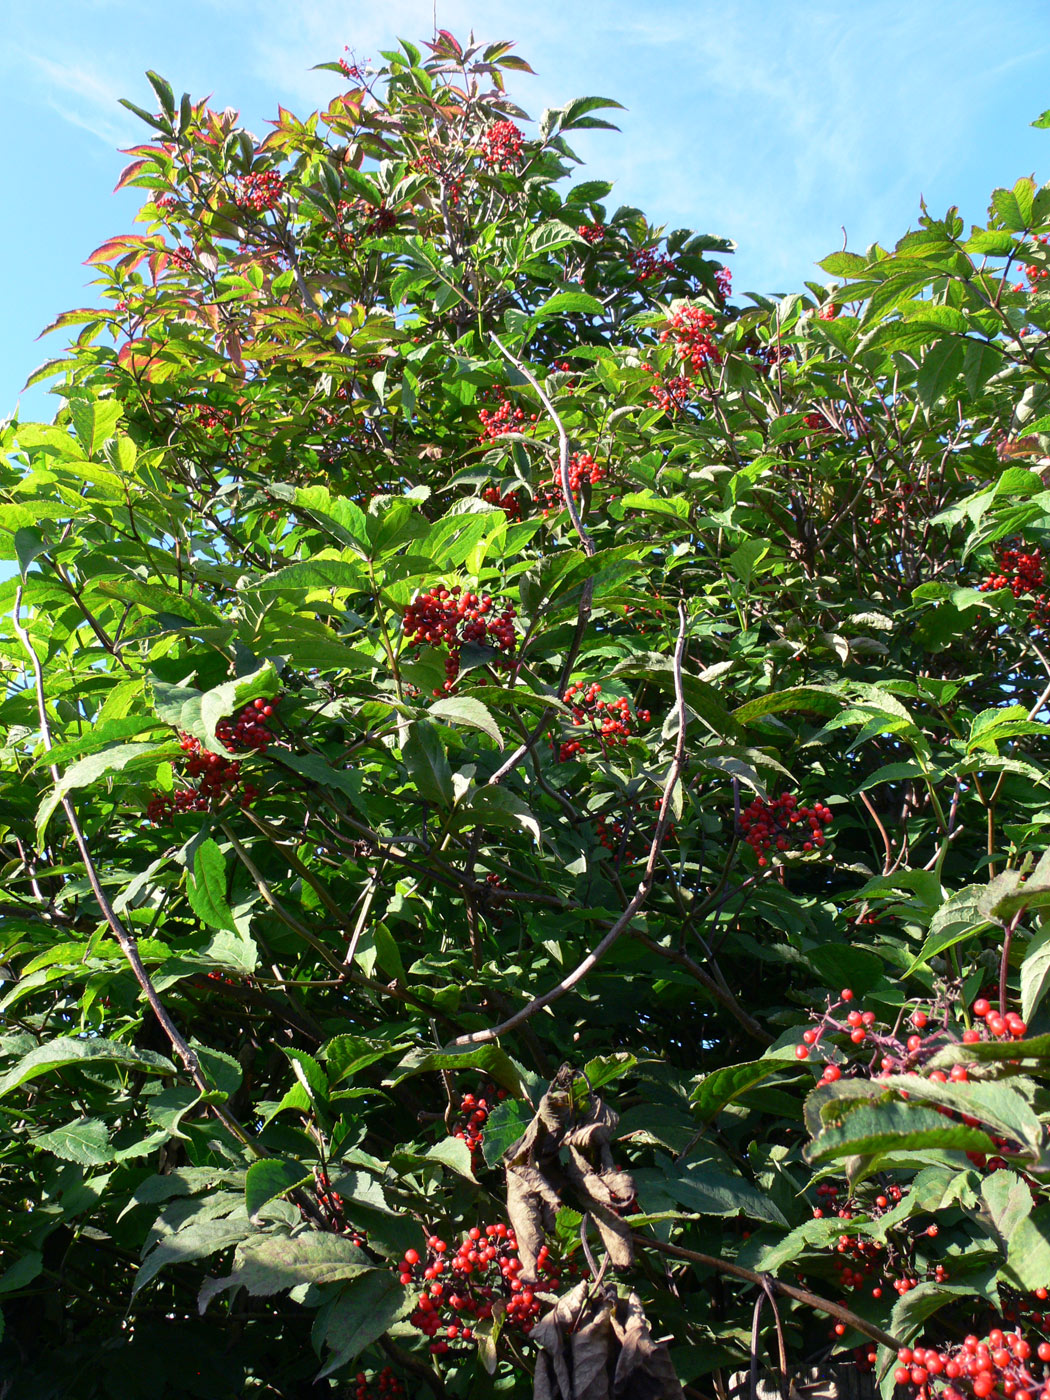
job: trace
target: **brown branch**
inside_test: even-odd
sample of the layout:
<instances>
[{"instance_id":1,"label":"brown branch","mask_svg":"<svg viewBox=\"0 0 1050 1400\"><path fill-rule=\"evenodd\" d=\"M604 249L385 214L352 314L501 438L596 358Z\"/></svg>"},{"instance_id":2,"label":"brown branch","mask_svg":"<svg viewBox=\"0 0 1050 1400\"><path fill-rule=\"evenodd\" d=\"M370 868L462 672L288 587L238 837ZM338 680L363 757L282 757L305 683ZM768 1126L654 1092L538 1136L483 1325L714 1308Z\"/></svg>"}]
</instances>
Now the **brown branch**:
<instances>
[{"instance_id":1,"label":"brown branch","mask_svg":"<svg viewBox=\"0 0 1050 1400\"><path fill-rule=\"evenodd\" d=\"M663 789L657 821L642 878L626 909L592 951L559 983L495 1027L458 1037L451 1046L485 1044L511 1032L570 990L588 974L626 930L651 891L663 840L670 821L671 796L684 768L685 752L686 710L682 676L687 620L685 605L679 603L679 628L673 662L678 730L674 756Z\"/></svg>"},{"instance_id":2,"label":"brown branch","mask_svg":"<svg viewBox=\"0 0 1050 1400\"><path fill-rule=\"evenodd\" d=\"M836 1318L896 1353L902 1344L892 1336L840 1304L804 1289L781 1281L723 1259L660 1241L632 1230L632 1237L639 1246L654 1250L659 1253L708 1267L763 1288L765 1279L775 1291Z\"/></svg>"}]
</instances>

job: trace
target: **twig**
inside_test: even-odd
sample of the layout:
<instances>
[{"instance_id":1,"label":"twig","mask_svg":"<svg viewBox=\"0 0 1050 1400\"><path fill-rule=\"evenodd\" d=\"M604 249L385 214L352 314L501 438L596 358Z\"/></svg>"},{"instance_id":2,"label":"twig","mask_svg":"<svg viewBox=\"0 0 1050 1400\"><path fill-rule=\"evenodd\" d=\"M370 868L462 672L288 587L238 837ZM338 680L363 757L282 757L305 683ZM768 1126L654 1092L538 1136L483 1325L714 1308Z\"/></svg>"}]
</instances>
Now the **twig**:
<instances>
[{"instance_id":1,"label":"twig","mask_svg":"<svg viewBox=\"0 0 1050 1400\"><path fill-rule=\"evenodd\" d=\"M761 1287L765 1287L764 1280L777 1292L834 1317L895 1352L900 1349L901 1343L890 1335L842 1305L802 1288L789 1284L715 1256L705 1254L678 1246L632 1231L632 1235L638 1245L672 1257L699 1264Z\"/></svg>"},{"instance_id":2,"label":"twig","mask_svg":"<svg viewBox=\"0 0 1050 1400\"><path fill-rule=\"evenodd\" d=\"M570 990L591 971L625 931L651 891L660 851L670 819L671 796L682 772L685 756L686 711L682 676L687 620L685 605L679 603L679 629L673 662L678 730L674 756L663 789L657 821L642 879L623 913L596 946L575 968L553 988L538 997L496 1027L463 1035L452 1042L452 1046L485 1044L511 1032Z\"/></svg>"}]
</instances>

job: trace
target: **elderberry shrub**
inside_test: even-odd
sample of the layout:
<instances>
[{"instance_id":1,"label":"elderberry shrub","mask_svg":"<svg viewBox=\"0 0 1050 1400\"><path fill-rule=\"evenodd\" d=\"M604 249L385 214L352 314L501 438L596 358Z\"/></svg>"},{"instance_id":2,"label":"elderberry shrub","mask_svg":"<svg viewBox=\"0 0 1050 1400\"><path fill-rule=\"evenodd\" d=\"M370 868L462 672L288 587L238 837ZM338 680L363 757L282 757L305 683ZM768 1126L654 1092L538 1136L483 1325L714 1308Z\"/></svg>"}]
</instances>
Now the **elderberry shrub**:
<instances>
[{"instance_id":1,"label":"elderberry shrub","mask_svg":"<svg viewBox=\"0 0 1050 1400\"><path fill-rule=\"evenodd\" d=\"M177 813L206 811L226 803L234 803L243 808L250 808L259 796L259 789L252 783L243 779L241 762L206 749L196 737L181 732L180 746L186 758L179 773L180 785L170 793L155 792L146 807L146 816L155 826L167 822ZM269 699L257 698L244 706L233 716L220 720L216 726L216 736L230 754L244 750L265 753L274 737L269 724L281 699L279 695Z\"/></svg>"}]
</instances>

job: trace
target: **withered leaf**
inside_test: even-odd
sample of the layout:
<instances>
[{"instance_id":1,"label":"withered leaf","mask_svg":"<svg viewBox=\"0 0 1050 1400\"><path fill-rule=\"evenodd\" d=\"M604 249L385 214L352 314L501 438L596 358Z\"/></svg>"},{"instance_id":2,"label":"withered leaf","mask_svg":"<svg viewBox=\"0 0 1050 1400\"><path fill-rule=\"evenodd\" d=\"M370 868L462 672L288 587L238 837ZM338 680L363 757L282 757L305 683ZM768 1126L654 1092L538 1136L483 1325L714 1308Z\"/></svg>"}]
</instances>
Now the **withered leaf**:
<instances>
[{"instance_id":1,"label":"withered leaf","mask_svg":"<svg viewBox=\"0 0 1050 1400\"><path fill-rule=\"evenodd\" d=\"M534 1400L684 1400L665 1345L653 1341L639 1298L633 1292L626 1300L618 1297L615 1288L583 1282L567 1293L534 1327L530 1337L541 1347L535 1371Z\"/></svg>"},{"instance_id":2,"label":"withered leaf","mask_svg":"<svg viewBox=\"0 0 1050 1400\"><path fill-rule=\"evenodd\" d=\"M587 1093L581 1106L574 1106L573 1087L578 1072L563 1064L552 1081L525 1133L508 1148L503 1158L507 1173L508 1214L518 1242L522 1282L535 1282L538 1253L548 1231L553 1229L558 1206L568 1203L593 1216L613 1267L625 1269L634 1262L631 1234L616 1212L626 1207L636 1194L632 1177L614 1164L610 1144L620 1118L596 1095Z\"/></svg>"}]
</instances>

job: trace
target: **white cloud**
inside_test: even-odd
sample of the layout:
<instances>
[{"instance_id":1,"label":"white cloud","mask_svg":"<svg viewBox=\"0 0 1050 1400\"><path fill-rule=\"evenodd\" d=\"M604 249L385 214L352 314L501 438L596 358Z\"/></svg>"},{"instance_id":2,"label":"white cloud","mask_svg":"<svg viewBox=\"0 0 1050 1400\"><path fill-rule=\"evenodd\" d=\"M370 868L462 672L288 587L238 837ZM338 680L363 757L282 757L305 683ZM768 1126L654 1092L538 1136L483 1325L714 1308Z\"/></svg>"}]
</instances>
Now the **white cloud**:
<instances>
[{"instance_id":1,"label":"white cloud","mask_svg":"<svg viewBox=\"0 0 1050 1400\"><path fill-rule=\"evenodd\" d=\"M23 51L21 57L41 72L44 82L40 91L48 105L66 121L93 134L110 149L127 144L137 137L136 119L119 106L120 88L112 79L106 80L96 71L85 66L57 62L38 54Z\"/></svg>"}]
</instances>

